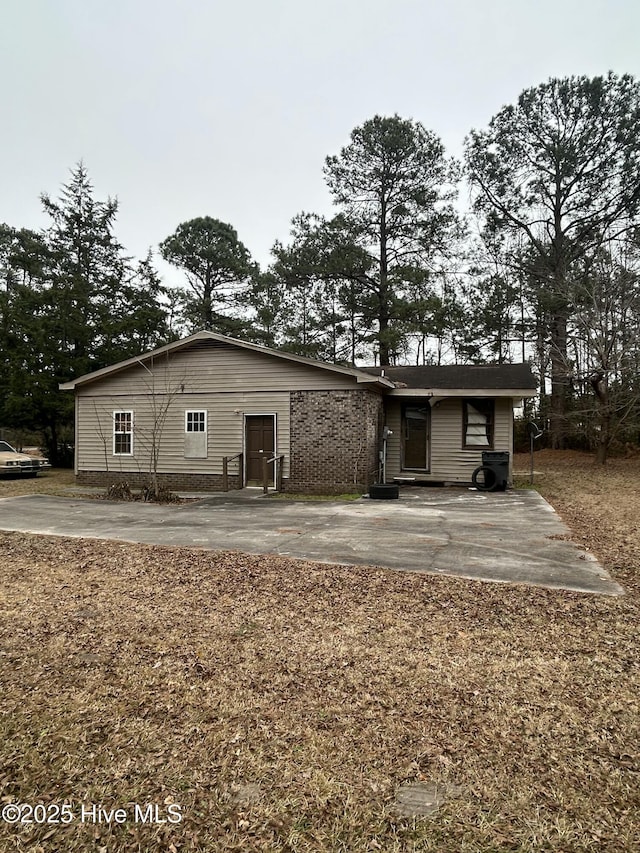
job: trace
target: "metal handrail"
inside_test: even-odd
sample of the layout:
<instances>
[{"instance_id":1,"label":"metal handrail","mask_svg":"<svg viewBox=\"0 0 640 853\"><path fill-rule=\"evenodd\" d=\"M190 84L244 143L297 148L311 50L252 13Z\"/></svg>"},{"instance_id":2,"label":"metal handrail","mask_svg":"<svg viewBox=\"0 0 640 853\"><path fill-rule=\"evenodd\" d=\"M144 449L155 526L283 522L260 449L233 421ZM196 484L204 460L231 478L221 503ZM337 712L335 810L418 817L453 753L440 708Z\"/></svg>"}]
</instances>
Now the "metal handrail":
<instances>
[{"instance_id":1,"label":"metal handrail","mask_svg":"<svg viewBox=\"0 0 640 853\"><path fill-rule=\"evenodd\" d=\"M263 493L268 495L268 484L269 480L268 473L268 465L272 463L276 463L274 473L274 484L277 491L282 491L283 481L284 454L278 454L269 459L265 456L263 459Z\"/></svg>"},{"instance_id":2,"label":"metal handrail","mask_svg":"<svg viewBox=\"0 0 640 853\"><path fill-rule=\"evenodd\" d=\"M223 491L229 491L228 468L228 463L238 459L239 461L238 466L239 484L239 488L242 489L244 485L243 474L243 466L242 462L243 458L243 451L232 456L227 456L223 457L223 471L222 475L223 483Z\"/></svg>"}]
</instances>

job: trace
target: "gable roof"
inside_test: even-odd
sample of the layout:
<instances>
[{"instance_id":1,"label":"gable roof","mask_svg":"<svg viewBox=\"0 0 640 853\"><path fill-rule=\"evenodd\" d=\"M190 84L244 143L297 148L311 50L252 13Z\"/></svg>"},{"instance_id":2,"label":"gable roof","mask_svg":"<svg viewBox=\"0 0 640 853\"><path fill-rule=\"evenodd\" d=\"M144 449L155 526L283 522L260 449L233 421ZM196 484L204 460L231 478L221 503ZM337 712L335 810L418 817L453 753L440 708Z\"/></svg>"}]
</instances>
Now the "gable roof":
<instances>
[{"instance_id":1,"label":"gable roof","mask_svg":"<svg viewBox=\"0 0 640 853\"><path fill-rule=\"evenodd\" d=\"M326 371L353 377L358 384L363 383L397 396L421 394L427 396L463 396L467 393L472 396L534 396L538 386L529 364L395 366L352 368L328 363L206 331L200 331L188 337L171 343L157 349L86 374L59 386L61 390L71 390L152 360L166 354L204 347L233 346L268 356Z\"/></svg>"},{"instance_id":2,"label":"gable roof","mask_svg":"<svg viewBox=\"0 0 640 853\"><path fill-rule=\"evenodd\" d=\"M537 389L538 383L527 363L514 364L484 365L442 365L368 367L360 369L373 375L383 376L393 381L399 395L405 388L409 393L418 389L434 394L441 392L457 392L461 394L468 392L474 396L484 392L488 395L495 393L504 397L506 392L513 396L533 396Z\"/></svg>"},{"instance_id":3,"label":"gable roof","mask_svg":"<svg viewBox=\"0 0 640 853\"><path fill-rule=\"evenodd\" d=\"M140 365L164 355L188 349L219 345L233 346L284 360L335 373L351 376L359 383L367 384L385 390L393 389L393 380L378 374L373 374L354 368L349 368L322 362L309 358L265 347L207 331L200 331L186 338L171 343L157 349L89 373L59 385L60 390L74 390L80 386L99 380L125 370L131 367Z\"/></svg>"}]
</instances>

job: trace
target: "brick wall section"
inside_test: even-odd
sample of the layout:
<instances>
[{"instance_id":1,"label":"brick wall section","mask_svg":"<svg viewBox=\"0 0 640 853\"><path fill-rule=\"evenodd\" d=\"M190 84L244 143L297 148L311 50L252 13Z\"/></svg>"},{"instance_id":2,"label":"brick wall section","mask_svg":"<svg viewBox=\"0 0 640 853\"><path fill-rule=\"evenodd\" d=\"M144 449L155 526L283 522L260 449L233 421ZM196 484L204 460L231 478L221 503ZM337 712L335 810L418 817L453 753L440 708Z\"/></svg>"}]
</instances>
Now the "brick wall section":
<instances>
[{"instance_id":1,"label":"brick wall section","mask_svg":"<svg viewBox=\"0 0 640 853\"><path fill-rule=\"evenodd\" d=\"M184 492L188 491L201 492L211 492L222 491L222 474L190 474L184 473L182 474L158 474L159 485L175 492ZM103 487L107 488L113 484L127 482L133 490L149 484L151 479L149 474L138 472L120 472L79 471L75 478L78 485ZM229 474L229 489L239 489L239 480L237 476Z\"/></svg>"},{"instance_id":2,"label":"brick wall section","mask_svg":"<svg viewBox=\"0 0 640 853\"><path fill-rule=\"evenodd\" d=\"M336 494L363 491L375 480L378 463L378 442L383 410L382 397L374 391L359 390L301 391L291 392L291 444L290 477L284 488L290 492Z\"/></svg>"}]
</instances>

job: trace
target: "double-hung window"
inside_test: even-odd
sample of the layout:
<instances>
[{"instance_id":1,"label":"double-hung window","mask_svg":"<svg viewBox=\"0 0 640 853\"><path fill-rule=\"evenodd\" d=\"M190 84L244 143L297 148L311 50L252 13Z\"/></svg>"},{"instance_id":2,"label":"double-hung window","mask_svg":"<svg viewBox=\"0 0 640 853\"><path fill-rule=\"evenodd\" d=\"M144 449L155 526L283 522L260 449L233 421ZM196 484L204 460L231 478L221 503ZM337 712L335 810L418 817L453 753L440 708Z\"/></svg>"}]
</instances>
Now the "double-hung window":
<instances>
[{"instance_id":1,"label":"double-hung window","mask_svg":"<svg viewBox=\"0 0 640 853\"><path fill-rule=\"evenodd\" d=\"M133 455L133 411L115 411L113 414L113 455Z\"/></svg>"}]
</instances>

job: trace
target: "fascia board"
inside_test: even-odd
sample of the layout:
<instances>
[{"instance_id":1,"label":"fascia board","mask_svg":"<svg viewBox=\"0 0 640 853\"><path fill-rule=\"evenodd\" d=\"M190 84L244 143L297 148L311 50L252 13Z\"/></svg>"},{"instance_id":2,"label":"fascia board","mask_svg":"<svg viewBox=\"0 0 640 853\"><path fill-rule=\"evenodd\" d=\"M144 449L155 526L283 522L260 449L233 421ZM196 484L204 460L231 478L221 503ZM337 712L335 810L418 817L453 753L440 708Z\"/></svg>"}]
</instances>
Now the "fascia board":
<instances>
[{"instance_id":1,"label":"fascia board","mask_svg":"<svg viewBox=\"0 0 640 853\"><path fill-rule=\"evenodd\" d=\"M497 389L493 388L473 389L406 388L396 388L390 392L388 396L393 397L419 397L426 398L437 397L441 399L450 398L483 397L502 397L506 398L515 397L521 398L526 397L533 397L537 395L536 389Z\"/></svg>"}]
</instances>

